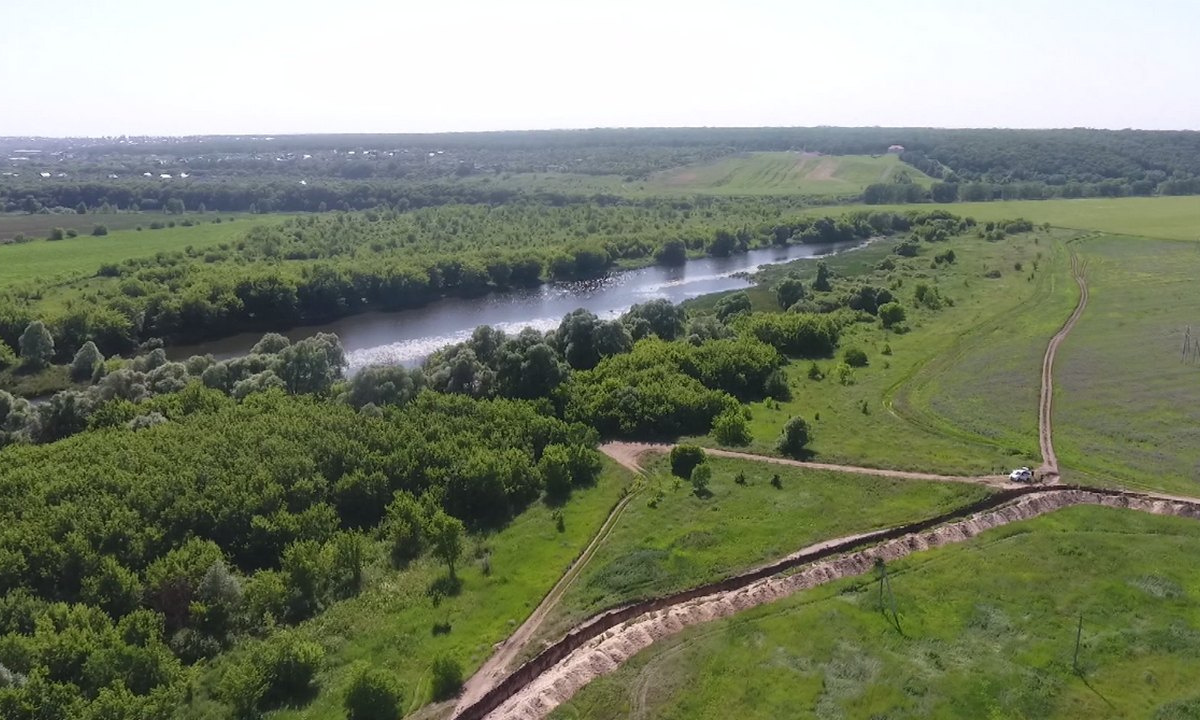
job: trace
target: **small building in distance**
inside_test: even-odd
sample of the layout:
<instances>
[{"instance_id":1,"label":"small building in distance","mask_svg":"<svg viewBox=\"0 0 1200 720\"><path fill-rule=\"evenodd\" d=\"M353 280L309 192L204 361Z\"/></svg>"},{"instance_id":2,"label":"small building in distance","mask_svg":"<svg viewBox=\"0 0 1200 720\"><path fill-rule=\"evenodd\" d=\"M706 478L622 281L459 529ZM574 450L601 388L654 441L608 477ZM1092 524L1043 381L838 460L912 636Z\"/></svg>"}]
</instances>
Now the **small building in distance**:
<instances>
[{"instance_id":1,"label":"small building in distance","mask_svg":"<svg viewBox=\"0 0 1200 720\"><path fill-rule=\"evenodd\" d=\"M905 150L904 146L895 144L889 146L887 151L888 153L897 154L903 153Z\"/></svg>"}]
</instances>

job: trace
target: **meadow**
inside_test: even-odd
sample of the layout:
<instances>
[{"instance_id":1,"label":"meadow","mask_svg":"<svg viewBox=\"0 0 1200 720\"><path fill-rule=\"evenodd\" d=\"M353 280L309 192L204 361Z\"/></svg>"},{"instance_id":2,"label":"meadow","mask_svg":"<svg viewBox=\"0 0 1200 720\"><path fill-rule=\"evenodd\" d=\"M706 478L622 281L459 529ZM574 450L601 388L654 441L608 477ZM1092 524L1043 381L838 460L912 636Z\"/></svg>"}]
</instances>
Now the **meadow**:
<instances>
[{"instance_id":1,"label":"meadow","mask_svg":"<svg viewBox=\"0 0 1200 720\"><path fill-rule=\"evenodd\" d=\"M621 604L711 582L782 557L822 540L893 526L943 513L983 498L988 490L976 485L911 481L819 471L727 458L709 458L714 473L708 496L697 496L690 484L671 475L665 456L649 456L647 486L626 508L620 519L543 626L540 639L553 641L575 624L596 612ZM782 486L776 489L770 480L778 474ZM746 484L735 482L740 473Z\"/></svg>"},{"instance_id":2,"label":"meadow","mask_svg":"<svg viewBox=\"0 0 1200 720\"><path fill-rule=\"evenodd\" d=\"M1061 463L1107 482L1200 495L1200 363L1195 342L1200 335L1200 311L1196 305L1195 283L1200 274L1200 244L1106 235L1080 242L1077 251L1086 260L1090 301L1078 324L1059 351L1056 379L1056 446ZM1189 329L1193 345L1187 354L1183 348Z\"/></svg>"},{"instance_id":3,"label":"meadow","mask_svg":"<svg viewBox=\"0 0 1200 720\"><path fill-rule=\"evenodd\" d=\"M594 681L550 716L559 720L601 720L631 717L708 719L727 718L1063 718L1136 717L1170 720L1200 715L1200 698L1194 680L1200 670L1200 571L1189 559L1200 551L1200 522L1107 508L1078 507L992 530L964 543L912 555L887 565L900 629L882 611L876 575L844 579L729 618L688 629L643 651L614 673ZM1079 616L1083 618L1077 673L1072 669Z\"/></svg>"},{"instance_id":4,"label":"meadow","mask_svg":"<svg viewBox=\"0 0 1200 720\"><path fill-rule=\"evenodd\" d=\"M850 323L843 331L837 358L814 361L822 377L810 378L811 361L794 361L786 367L792 398L749 403L752 452L774 454L777 435L789 416L801 415L813 428L809 448L819 461L954 474L1005 473L1014 466L1037 464L1037 402L1041 353L1045 342L1070 311L1074 299L1065 290L1070 280L1061 243L1075 233L1062 231L1036 231L989 243L970 235L938 243L922 243L919 256L907 259L891 253L892 241L877 242L866 250L829 257L834 293L863 284L890 288L907 311L907 333L885 329L877 322ZM772 287L793 270L810 286L815 265L811 263L769 268L751 296L761 310L774 309ZM835 374L846 347L864 350L869 364L854 369L844 384ZM919 283L935 291L944 301L936 311L914 300ZM933 263L933 256L951 250L956 254L953 263ZM703 444L713 444L713 438L696 438Z\"/></svg>"},{"instance_id":5,"label":"meadow","mask_svg":"<svg viewBox=\"0 0 1200 720\"><path fill-rule=\"evenodd\" d=\"M925 187L933 182L932 178L904 163L895 155L873 156L833 156L793 152L762 152L734 155L711 162L685 166L652 174L645 185L648 192L675 192L738 195L789 194L808 195L853 195L862 192L866 186L875 183L900 182L902 178Z\"/></svg>"},{"instance_id":6,"label":"meadow","mask_svg":"<svg viewBox=\"0 0 1200 720\"><path fill-rule=\"evenodd\" d=\"M296 718L344 720L342 700L352 664L361 660L391 673L402 686L406 715L431 701L430 667L435 659L446 656L460 662L466 678L492 653L494 644L504 639L527 617L588 544L626 488L630 477L628 472L608 461L596 485L576 491L562 508L563 530L556 528L555 508L537 502L495 534L476 537L469 542L458 574L462 587L457 594L438 596L432 590L445 575L445 565L432 558L422 559L399 571L384 562L382 547L366 577L366 589L358 596L335 604L295 629L300 636L321 644L327 655L315 683L321 688L310 704L270 714L277 720ZM253 650L260 641L248 640L198 671L196 698L182 711L181 718L226 718L230 710L212 696L223 672Z\"/></svg>"}]
</instances>

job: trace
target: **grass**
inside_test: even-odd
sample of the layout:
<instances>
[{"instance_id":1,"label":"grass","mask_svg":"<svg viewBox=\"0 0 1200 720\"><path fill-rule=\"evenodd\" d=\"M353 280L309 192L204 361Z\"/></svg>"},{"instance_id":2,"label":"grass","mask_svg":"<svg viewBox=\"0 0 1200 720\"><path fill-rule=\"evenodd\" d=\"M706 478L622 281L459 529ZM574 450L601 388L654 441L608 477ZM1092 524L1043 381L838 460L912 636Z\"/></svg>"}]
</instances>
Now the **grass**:
<instances>
[{"instance_id":1,"label":"grass","mask_svg":"<svg viewBox=\"0 0 1200 720\"><path fill-rule=\"evenodd\" d=\"M594 681L551 716L560 720L603 720L628 717L681 718L969 718L1196 718L1200 709L1200 606L1193 601L1200 591L1200 569L1191 560L1200 550L1200 523L1108 508L1079 507L991 531L964 543L912 555L888 565L903 634L882 614L873 577L847 578L726 619L688 629L643 651L614 673ZM1084 614L1079 676L1071 669L1079 613Z\"/></svg>"},{"instance_id":2,"label":"grass","mask_svg":"<svg viewBox=\"0 0 1200 720\"><path fill-rule=\"evenodd\" d=\"M1086 261L1090 300L1085 312L1060 349L1056 368L1055 441L1061 464L1095 477L1136 487L1200 494L1200 360L1194 353L1185 360L1182 354L1184 336L1190 326L1192 339L1200 339L1200 310L1196 302L1196 278L1200 276L1200 246L1193 243L1151 240L1119 236L1100 236L1079 244L1078 252Z\"/></svg>"},{"instance_id":3,"label":"grass","mask_svg":"<svg viewBox=\"0 0 1200 720\"><path fill-rule=\"evenodd\" d=\"M42 370L32 372L19 366L0 370L0 388L17 396L24 397L41 397L69 388L80 386L71 379L69 365L52 365Z\"/></svg>"},{"instance_id":4,"label":"grass","mask_svg":"<svg viewBox=\"0 0 1200 720\"><path fill-rule=\"evenodd\" d=\"M299 632L324 646L327 654L318 681L321 691L308 706L271 713L274 719L307 718L344 720L342 699L352 663L361 660L392 673L403 688L406 708L411 711L431 701L430 668L435 658L445 655L460 661L466 678L491 654L493 645L507 637L531 612L588 543L618 499L630 475L608 462L597 486L577 491L563 508L564 530L559 533L550 508L537 503L495 535L470 542L458 573L463 585L460 594L434 602L428 589L447 573L443 564L427 558L400 572L379 564L368 577L368 588L356 598L336 603L315 618L299 626ZM225 718L229 711L210 695L224 667L252 647L255 641L247 641L201 672L198 684L201 689L182 715L189 718ZM492 571L487 575L478 556L484 546ZM448 624L449 632L434 631L435 624Z\"/></svg>"},{"instance_id":5,"label":"grass","mask_svg":"<svg viewBox=\"0 0 1200 720\"><path fill-rule=\"evenodd\" d=\"M713 162L686 166L653 174L645 184L646 192L653 194L684 192L689 193L735 195L854 195L860 193L868 184L892 182L904 175L917 184L928 186L933 180L912 167L901 162L897 156L821 156L790 152L757 152L730 156Z\"/></svg>"},{"instance_id":6,"label":"grass","mask_svg":"<svg viewBox=\"0 0 1200 720\"><path fill-rule=\"evenodd\" d=\"M611 532L543 626L542 639L555 640L570 627L598 611L629 602L711 582L782 557L822 540L916 521L980 499L988 492L980 486L952 483L914 482L840 473L820 472L754 461L710 457L714 472L709 497L697 497L686 481L675 487L664 457L650 465L651 485L630 503ZM649 503L659 487L665 494L652 508ZM777 490L770 482L773 475L779 474L783 487ZM737 473L745 473L746 485L734 483Z\"/></svg>"},{"instance_id":7,"label":"grass","mask_svg":"<svg viewBox=\"0 0 1200 720\"><path fill-rule=\"evenodd\" d=\"M1059 227L1164 239L1200 240L1200 196L1173 196L1169 197L1151 197L1026 201L880 206L860 205L844 206L845 212L858 211L889 210L897 211L942 209L964 217L968 216L984 221L1024 217L1037 223L1047 223ZM828 207L810 210L810 214L825 215L837 210Z\"/></svg>"},{"instance_id":8,"label":"grass","mask_svg":"<svg viewBox=\"0 0 1200 720\"><path fill-rule=\"evenodd\" d=\"M811 425L813 438L809 447L819 461L954 474L996 473L1038 461L1037 410L1041 354L1049 337L1068 315L1074 301L1065 288L1073 288L1061 243L1074 232L1038 231L991 243L969 236L934 245L923 244L920 256L906 260L890 253L891 243L878 243L865 250L827 259L835 274L834 293L860 280L891 289L908 312L909 333L899 334L882 328L877 322L855 323L844 329L841 348L856 347L868 353L869 366L853 370L852 384L844 385L833 375L838 358L816 361L825 379L809 379L810 361L794 361L786 368L792 393L791 400L750 402L751 451L772 454L780 430L790 416L803 416ZM935 310L918 307L913 297L918 282L935 288L954 305ZM957 261L931 268L931 256L953 248ZM794 265L807 281L815 272L815 263ZM769 287L788 269L774 269L762 281ZM897 264L893 271L875 269L885 256ZM700 443L713 444L712 438L699 438ZM1000 277L984 276L994 269Z\"/></svg>"},{"instance_id":9,"label":"grass","mask_svg":"<svg viewBox=\"0 0 1200 720\"><path fill-rule=\"evenodd\" d=\"M25 243L0 245L0 287L26 282L42 283L65 278L94 275L103 264L114 263L130 258L151 256L159 252L179 251L189 246L201 248L234 241L252 225L245 220L230 223L227 219L218 225L203 219L199 225L151 230L110 230L109 235L97 237L82 232L78 237L55 241L41 239ZM277 223L284 215L253 216L253 224ZM147 229L151 220L166 221L163 216L148 217L139 215L140 223ZM60 218L80 217L97 218L102 216L64 216ZM88 220L89 233L91 224L100 220Z\"/></svg>"}]
</instances>

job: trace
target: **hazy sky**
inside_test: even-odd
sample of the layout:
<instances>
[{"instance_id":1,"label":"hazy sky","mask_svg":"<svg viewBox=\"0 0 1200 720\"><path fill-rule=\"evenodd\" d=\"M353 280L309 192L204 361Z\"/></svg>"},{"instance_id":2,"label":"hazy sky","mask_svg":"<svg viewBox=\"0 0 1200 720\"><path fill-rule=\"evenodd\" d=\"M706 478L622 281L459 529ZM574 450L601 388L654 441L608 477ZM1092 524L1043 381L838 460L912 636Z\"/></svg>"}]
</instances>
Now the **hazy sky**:
<instances>
[{"instance_id":1,"label":"hazy sky","mask_svg":"<svg viewBox=\"0 0 1200 720\"><path fill-rule=\"evenodd\" d=\"M0 0L0 135L72 135L434 131L617 126L895 125L1006 127L1200 128L1200 0L992 0L819 0L708 2L701 0L490 0Z\"/></svg>"}]
</instances>

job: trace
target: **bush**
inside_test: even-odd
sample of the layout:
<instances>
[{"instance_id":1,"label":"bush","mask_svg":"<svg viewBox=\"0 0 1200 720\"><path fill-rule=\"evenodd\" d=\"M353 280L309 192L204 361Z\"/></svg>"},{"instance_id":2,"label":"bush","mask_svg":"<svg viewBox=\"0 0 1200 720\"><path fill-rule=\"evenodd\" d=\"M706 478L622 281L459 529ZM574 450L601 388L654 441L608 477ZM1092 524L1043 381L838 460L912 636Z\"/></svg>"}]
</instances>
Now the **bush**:
<instances>
[{"instance_id":1,"label":"bush","mask_svg":"<svg viewBox=\"0 0 1200 720\"><path fill-rule=\"evenodd\" d=\"M810 439L809 425L800 417L791 417L784 426L777 442L777 448L782 454L792 457L800 457L804 455L806 446Z\"/></svg>"},{"instance_id":2,"label":"bush","mask_svg":"<svg viewBox=\"0 0 1200 720\"><path fill-rule=\"evenodd\" d=\"M402 715L401 704L403 693L391 675L380 669L370 668L364 665L355 670L348 687L344 702L348 720L395 720Z\"/></svg>"},{"instance_id":3,"label":"bush","mask_svg":"<svg viewBox=\"0 0 1200 720\"><path fill-rule=\"evenodd\" d=\"M764 384L764 392L766 396L778 400L788 400L791 396L791 392L786 373L780 368L772 372L767 378Z\"/></svg>"},{"instance_id":4,"label":"bush","mask_svg":"<svg viewBox=\"0 0 1200 720\"><path fill-rule=\"evenodd\" d=\"M229 668L221 681L219 691L223 699L233 707L238 717L255 717L263 711L289 703L306 701L312 696L314 676L325 654L320 645L288 633L272 638L245 655L241 662Z\"/></svg>"},{"instance_id":5,"label":"bush","mask_svg":"<svg viewBox=\"0 0 1200 720\"><path fill-rule=\"evenodd\" d=\"M60 227L56 227L51 230L48 240L54 241L58 241L63 240L66 236L66 231Z\"/></svg>"},{"instance_id":6,"label":"bush","mask_svg":"<svg viewBox=\"0 0 1200 720\"><path fill-rule=\"evenodd\" d=\"M78 231L74 229L67 229L66 234L67 238L74 238L78 237Z\"/></svg>"},{"instance_id":7,"label":"bush","mask_svg":"<svg viewBox=\"0 0 1200 720\"><path fill-rule=\"evenodd\" d=\"M744 414L737 410L731 410L723 413L716 418L713 425L713 437L720 443L724 445L741 446L748 444L751 439L747 421Z\"/></svg>"},{"instance_id":8,"label":"bush","mask_svg":"<svg viewBox=\"0 0 1200 720\"><path fill-rule=\"evenodd\" d=\"M98 224L93 227L91 234L94 236L105 236L108 234L108 230L106 226L101 224Z\"/></svg>"},{"instance_id":9,"label":"bush","mask_svg":"<svg viewBox=\"0 0 1200 720\"><path fill-rule=\"evenodd\" d=\"M432 667L432 687L434 699L439 701L448 699L457 695L462 685L462 668L458 661L447 657L436 659Z\"/></svg>"},{"instance_id":10,"label":"bush","mask_svg":"<svg viewBox=\"0 0 1200 720\"><path fill-rule=\"evenodd\" d=\"M864 367L868 365L868 358L865 352L858 348L847 348L843 354L843 359L845 363L851 367Z\"/></svg>"},{"instance_id":11,"label":"bush","mask_svg":"<svg viewBox=\"0 0 1200 720\"><path fill-rule=\"evenodd\" d=\"M680 444L671 449L670 456L671 469L673 474L684 479L689 479L694 468L705 461L706 457L704 450L698 446L686 444Z\"/></svg>"},{"instance_id":12,"label":"bush","mask_svg":"<svg viewBox=\"0 0 1200 720\"><path fill-rule=\"evenodd\" d=\"M695 494L699 495L703 495L707 493L707 489L712 477L712 467L706 462L695 467L691 474L691 481Z\"/></svg>"},{"instance_id":13,"label":"bush","mask_svg":"<svg viewBox=\"0 0 1200 720\"><path fill-rule=\"evenodd\" d=\"M896 302L891 302L881 305L878 309L878 315L884 328L891 328L902 322L906 319L906 313L902 305Z\"/></svg>"},{"instance_id":14,"label":"bush","mask_svg":"<svg viewBox=\"0 0 1200 720\"><path fill-rule=\"evenodd\" d=\"M807 377L812 380L820 381L824 378L824 374L816 362L815 361L810 364L807 373Z\"/></svg>"}]
</instances>

